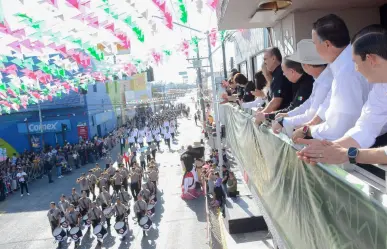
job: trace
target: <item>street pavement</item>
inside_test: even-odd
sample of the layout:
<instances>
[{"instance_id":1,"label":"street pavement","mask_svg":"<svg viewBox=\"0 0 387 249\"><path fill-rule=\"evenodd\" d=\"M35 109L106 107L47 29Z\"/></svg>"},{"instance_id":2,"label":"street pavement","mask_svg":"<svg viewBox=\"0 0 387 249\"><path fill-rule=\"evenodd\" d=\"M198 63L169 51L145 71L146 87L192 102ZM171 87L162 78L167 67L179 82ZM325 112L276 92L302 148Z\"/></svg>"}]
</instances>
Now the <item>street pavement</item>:
<instances>
[{"instance_id":1,"label":"street pavement","mask_svg":"<svg viewBox=\"0 0 387 249\"><path fill-rule=\"evenodd\" d=\"M166 145L162 145L161 151L157 153L156 157L159 169L158 201L155 214L152 219L155 227L149 231L147 237L143 237L141 228L131 218L135 215L132 210L129 220L129 232L125 241L120 241L113 227L114 223L114 216L112 220L112 226L102 246L97 246L97 242L92 232L84 234L79 249L94 248L136 248L149 249L153 248L164 249L203 249L208 248L207 226L205 206L205 201L203 197L190 201L185 201L180 198L181 191L182 171L179 158L182 146L186 147L194 142L200 141L201 135L201 129L195 125L194 119L179 119L179 134L176 142L172 144L172 151L168 150ZM48 184L47 178L40 179L32 183L29 187L31 195L22 197L18 194L12 195L0 204L0 248L9 249L37 249L56 248L47 217L50 201L58 202L62 193L69 195L72 187L76 187L79 193L79 186L75 182L82 172L86 172L95 165L89 164L75 171L61 179L55 179L54 184ZM192 94L179 100L189 105L191 110L195 110L191 98ZM119 151L118 146L112 150L112 155L116 156ZM74 248L74 242L68 245L64 245L60 248ZM102 161L100 165L105 165Z\"/></svg>"}]
</instances>

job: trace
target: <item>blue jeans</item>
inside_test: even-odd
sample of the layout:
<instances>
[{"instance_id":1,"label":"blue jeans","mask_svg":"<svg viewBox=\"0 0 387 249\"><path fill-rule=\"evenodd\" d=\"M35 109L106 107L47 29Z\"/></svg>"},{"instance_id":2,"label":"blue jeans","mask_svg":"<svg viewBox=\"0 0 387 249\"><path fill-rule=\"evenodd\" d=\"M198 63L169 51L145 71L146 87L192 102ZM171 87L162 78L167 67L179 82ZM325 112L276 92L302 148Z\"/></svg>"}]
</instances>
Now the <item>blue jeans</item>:
<instances>
[{"instance_id":1,"label":"blue jeans","mask_svg":"<svg viewBox=\"0 0 387 249\"><path fill-rule=\"evenodd\" d=\"M57 178L58 177L62 175L62 167L60 166L61 167L56 167L57 174Z\"/></svg>"}]
</instances>

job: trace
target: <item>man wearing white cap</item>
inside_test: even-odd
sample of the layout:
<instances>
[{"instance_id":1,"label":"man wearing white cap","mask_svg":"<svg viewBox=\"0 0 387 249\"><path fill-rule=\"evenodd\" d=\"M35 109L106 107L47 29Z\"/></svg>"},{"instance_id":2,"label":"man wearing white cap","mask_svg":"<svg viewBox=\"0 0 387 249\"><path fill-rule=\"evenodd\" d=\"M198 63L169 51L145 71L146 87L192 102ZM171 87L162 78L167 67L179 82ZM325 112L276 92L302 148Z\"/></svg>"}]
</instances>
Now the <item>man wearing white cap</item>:
<instances>
[{"instance_id":1,"label":"man wearing white cap","mask_svg":"<svg viewBox=\"0 0 387 249\"><path fill-rule=\"evenodd\" d=\"M274 133L279 133L283 127L288 136L291 136L295 127L298 127L308 122L313 119L313 117L321 111L325 110L322 106L325 100L329 102L329 93L333 80L333 76L329 66L327 67L326 63L319 55L311 39L303 39L297 45L297 52L286 59L301 63L303 68L306 73L314 77L315 81L313 85L313 89L309 98L300 106L286 113L281 113L276 115L276 122L273 122L272 127Z\"/></svg>"}]
</instances>

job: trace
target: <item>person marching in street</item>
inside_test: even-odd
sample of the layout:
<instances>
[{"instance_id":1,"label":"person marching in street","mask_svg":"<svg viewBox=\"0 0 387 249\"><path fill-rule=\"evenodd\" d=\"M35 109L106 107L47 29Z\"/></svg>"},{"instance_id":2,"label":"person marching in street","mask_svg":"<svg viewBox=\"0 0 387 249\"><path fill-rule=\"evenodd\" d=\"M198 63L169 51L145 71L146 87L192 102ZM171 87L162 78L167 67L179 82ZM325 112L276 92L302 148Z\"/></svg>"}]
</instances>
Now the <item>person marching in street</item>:
<instances>
[{"instance_id":1,"label":"person marching in street","mask_svg":"<svg viewBox=\"0 0 387 249\"><path fill-rule=\"evenodd\" d=\"M96 226L101 224L101 222L105 221L106 218L104 216L102 210L98 207L96 202L92 202L91 205L91 206L88 212L88 216L92 224L94 230ZM102 240L102 239L97 238L98 244L99 245L101 245L103 241Z\"/></svg>"},{"instance_id":2,"label":"person marching in street","mask_svg":"<svg viewBox=\"0 0 387 249\"><path fill-rule=\"evenodd\" d=\"M97 202L99 206L101 206L103 212L106 208L107 208L111 206L111 195L108 193L106 188L103 188L102 191L97 198ZM109 227L111 226L110 219L111 218L106 218L108 228Z\"/></svg>"},{"instance_id":3,"label":"person marching in street","mask_svg":"<svg viewBox=\"0 0 387 249\"><path fill-rule=\"evenodd\" d=\"M113 208L113 212L114 212L116 218L115 221L116 223L121 221L127 224L128 227L129 225L128 220L127 220L125 215L127 212L126 206L121 203L121 199L118 197L117 196L116 203ZM125 240L125 236L124 235L121 239L121 240Z\"/></svg>"},{"instance_id":4,"label":"person marching in street","mask_svg":"<svg viewBox=\"0 0 387 249\"><path fill-rule=\"evenodd\" d=\"M120 173L122 177L122 186L127 192L128 190L128 186L129 170L127 168L122 166L122 163L120 166Z\"/></svg>"},{"instance_id":5,"label":"person marching in street","mask_svg":"<svg viewBox=\"0 0 387 249\"><path fill-rule=\"evenodd\" d=\"M19 167L18 170L18 172L16 176L18 180L20 187L21 193L21 197L23 197L23 190L25 189L27 193L28 197L30 194L28 189L27 178L27 174L23 171L21 167Z\"/></svg>"},{"instance_id":6,"label":"person marching in street","mask_svg":"<svg viewBox=\"0 0 387 249\"><path fill-rule=\"evenodd\" d=\"M131 186L130 186L133 198L136 200L137 200L137 196L140 190L139 184L141 176L138 171L137 171L135 167L134 168L130 174L131 180Z\"/></svg>"},{"instance_id":7,"label":"person marching in street","mask_svg":"<svg viewBox=\"0 0 387 249\"><path fill-rule=\"evenodd\" d=\"M143 197L143 200L148 204L150 199L151 193L149 189L148 191L147 184L144 184L143 183L142 188L139 193L138 195Z\"/></svg>"},{"instance_id":8,"label":"person marching in street","mask_svg":"<svg viewBox=\"0 0 387 249\"><path fill-rule=\"evenodd\" d=\"M94 175L98 178L100 177L103 171L100 167L101 166L97 163L96 162L95 168L93 170Z\"/></svg>"},{"instance_id":9,"label":"person marching in street","mask_svg":"<svg viewBox=\"0 0 387 249\"><path fill-rule=\"evenodd\" d=\"M56 228L60 226L61 212L56 206L55 202L50 202L50 208L47 214L47 216L49 220L51 228L51 232L53 232L55 229Z\"/></svg>"},{"instance_id":10,"label":"person marching in street","mask_svg":"<svg viewBox=\"0 0 387 249\"><path fill-rule=\"evenodd\" d=\"M88 198L90 194L90 188L88 179L86 177L85 173L82 173L80 178L77 179L76 183L80 185L81 194L84 191L86 191L87 195Z\"/></svg>"},{"instance_id":11,"label":"person marching in street","mask_svg":"<svg viewBox=\"0 0 387 249\"><path fill-rule=\"evenodd\" d=\"M97 183L99 190L99 194L102 193L102 189L104 188L109 189L108 180L107 174L108 173L104 172L100 175L102 176L98 179Z\"/></svg>"},{"instance_id":12,"label":"person marching in street","mask_svg":"<svg viewBox=\"0 0 387 249\"><path fill-rule=\"evenodd\" d=\"M93 202L96 198L95 187L96 187L97 179L96 175L92 172L94 171L92 170L87 171L89 172L87 178L89 182L89 184L90 190L93 195Z\"/></svg>"},{"instance_id":13,"label":"person marching in street","mask_svg":"<svg viewBox=\"0 0 387 249\"><path fill-rule=\"evenodd\" d=\"M123 186L122 186L121 190L118 196L120 199L122 204L128 207L130 207L130 201L132 198L132 196L127 192ZM130 212L130 208L128 211Z\"/></svg>"},{"instance_id":14,"label":"person marching in street","mask_svg":"<svg viewBox=\"0 0 387 249\"><path fill-rule=\"evenodd\" d=\"M146 128L148 129L146 133L146 140L148 147L150 146L153 141L153 136L152 132L150 128Z\"/></svg>"},{"instance_id":15,"label":"person marching in street","mask_svg":"<svg viewBox=\"0 0 387 249\"><path fill-rule=\"evenodd\" d=\"M153 142L150 146L150 150L152 155L153 160L156 160L157 144L157 142Z\"/></svg>"},{"instance_id":16,"label":"person marching in street","mask_svg":"<svg viewBox=\"0 0 387 249\"><path fill-rule=\"evenodd\" d=\"M169 131L169 127L167 127L165 128L164 139L165 143L169 146L168 147L170 151L171 149L170 141L171 135Z\"/></svg>"},{"instance_id":17,"label":"person marching in street","mask_svg":"<svg viewBox=\"0 0 387 249\"><path fill-rule=\"evenodd\" d=\"M141 195L140 196L139 194L138 199L135 203L133 208L136 215L138 225L140 222L141 218L145 216L147 211L147 204L143 199ZM147 236L147 234L145 230L143 230L143 236Z\"/></svg>"},{"instance_id":18,"label":"person marching in street","mask_svg":"<svg viewBox=\"0 0 387 249\"><path fill-rule=\"evenodd\" d=\"M157 133L155 136L155 138L158 150L160 151L160 145L161 137L160 133Z\"/></svg>"},{"instance_id":19,"label":"person marching in street","mask_svg":"<svg viewBox=\"0 0 387 249\"><path fill-rule=\"evenodd\" d=\"M66 215L65 214L67 211L70 205L70 204L67 199L66 201L66 197L63 193L60 198L60 201L58 203L58 208L60 209L62 217Z\"/></svg>"},{"instance_id":20,"label":"person marching in street","mask_svg":"<svg viewBox=\"0 0 387 249\"><path fill-rule=\"evenodd\" d=\"M147 164L149 164L152 158L151 155L151 148L150 150L149 146L145 152L146 156Z\"/></svg>"},{"instance_id":21,"label":"person marching in street","mask_svg":"<svg viewBox=\"0 0 387 249\"><path fill-rule=\"evenodd\" d=\"M143 129L141 129L140 131L139 129L138 136L137 140L140 146L141 149L144 145L144 136L145 134Z\"/></svg>"},{"instance_id":22,"label":"person marching in street","mask_svg":"<svg viewBox=\"0 0 387 249\"><path fill-rule=\"evenodd\" d=\"M134 145L130 146L131 153L132 153L135 158L137 155L137 149L136 144L132 144Z\"/></svg>"},{"instance_id":23,"label":"person marching in street","mask_svg":"<svg viewBox=\"0 0 387 249\"><path fill-rule=\"evenodd\" d=\"M114 191L117 196L121 188L123 180L123 178L119 170L116 170L115 173L114 177L113 175Z\"/></svg>"},{"instance_id":24,"label":"person marching in street","mask_svg":"<svg viewBox=\"0 0 387 249\"><path fill-rule=\"evenodd\" d=\"M158 172L157 166L152 166L154 167L150 167L150 171L148 173L148 183L149 181L153 183L155 187L155 195L157 192L157 183L159 175Z\"/></svg>"},{"instance_id":25,"label":"person marching in street","mask_svg":"<svg viewBox=\"0 0 387 249\"><path fill-rule=\"evenodd\" d=\"M80 227L81 222L82 218L81 214L77 211L75 211L75 207L71 204L69 207L68 211L65 215L66 221L68 222L70 229L76 227ZM80 243L80 242L79 238L76 242L75 240L75 248L78 248ZM68 236L70 231L71 230L68 230Z\"/></svg>"},{"instance_id":26,"label":"person marching in street","mask_svg":"<svg viewBox=\"0 0 387 249\"><path fill-rule=\"evenodd\" d=\"M91 204L91 200L87 197L85 190L83 193L82 191L82 196L79 200L79 209L82 216L86 215L87 214Z\"/></svg>"},{"instance_id":27,"label":"person marching in street","mask_svg":"<svg viewBox=\"0 0 387 249\"><path fill-rule=\"evenodd\" d=\"M69 196L69 200L70 204L72 204L76 207L78 207L79 203L79 199L82 197L76 192L76 188L72 188L72 193L70 197Z\"/></svg>"},{"instance_id":28,"label":"person marching in street","mask_svg":"<svg viewBox=\"0 0 387 249\"><path fill-rule=\"evenodd\" d=\"M146 167L145 154L144 152L143 152L141 152L140 159L140 164L143 170L144 169L145 171Z\"/></svg>"}]
</instances>

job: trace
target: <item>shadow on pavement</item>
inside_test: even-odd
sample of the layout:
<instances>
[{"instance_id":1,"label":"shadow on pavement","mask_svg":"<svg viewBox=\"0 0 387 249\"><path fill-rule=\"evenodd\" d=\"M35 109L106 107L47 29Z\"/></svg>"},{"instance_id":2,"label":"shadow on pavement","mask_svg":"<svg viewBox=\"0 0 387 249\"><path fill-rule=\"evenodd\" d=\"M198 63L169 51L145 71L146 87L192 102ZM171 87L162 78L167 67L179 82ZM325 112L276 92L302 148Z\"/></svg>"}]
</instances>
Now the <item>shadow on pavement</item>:
<instances>
[{"instance_id":1,"label":"shadow on pavement","mask_svg":"<svg viewBox=\"0 0 387 249\"><path fill-rule=\"evenodd\" d=\"M185 203L186 201L188 207L195 213L199 222L207 222L205 206L205 200L203 196L201 196L196 199L192 200L185 200Z\"/></svg>"},{"instance_id":2,"label":"shadow on pavement","mask_svg":"<svg viewBox=\"0 0 387 249\"><path fill-rule=\"evenodd\" d=\"M141 243L141 248L144 249L150 249L157 248L157 246L156 241L159 236L159 232L158 229L152 229L148 231L148 236L142 238Z\"/></svg>"}]
</instances>

